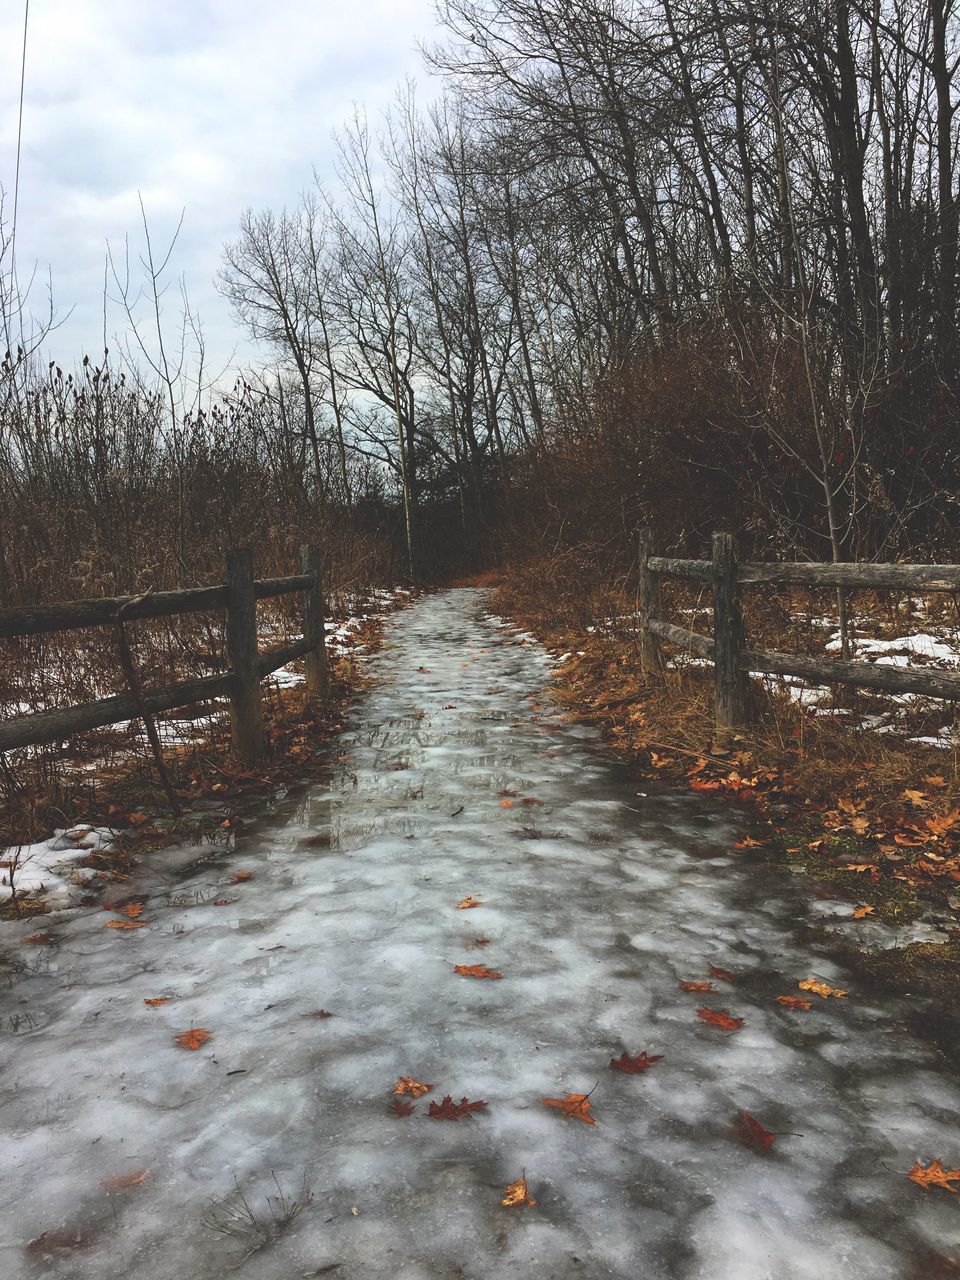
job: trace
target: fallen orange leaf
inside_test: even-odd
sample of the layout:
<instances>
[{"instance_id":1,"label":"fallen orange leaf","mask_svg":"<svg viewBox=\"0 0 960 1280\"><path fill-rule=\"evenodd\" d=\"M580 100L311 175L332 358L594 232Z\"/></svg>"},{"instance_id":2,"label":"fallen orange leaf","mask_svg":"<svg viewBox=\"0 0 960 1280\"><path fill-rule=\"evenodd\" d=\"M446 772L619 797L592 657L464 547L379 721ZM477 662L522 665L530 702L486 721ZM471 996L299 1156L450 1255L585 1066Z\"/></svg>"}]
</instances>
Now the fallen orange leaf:
<instances>
[{"instance_id":1,"label":"fallen orange leaf","mask_svg":"<svg viewBox=\"0 0 960 1280\"><path fill-rule=\"evenodd\" d=\"M564 1115L578 1119L589 1125L595 1125L596 1121L590 1113L591 1105L589 1100L590 1094L568 1093L565 1099L540 1099L543 1105L554 1107L561 1111Z\"/></svg>"},{"instance_id":2,"label":"fallen orange leaf","mask_svg":"<svg viewBox=\"0 0 960 1280\"><path fill-rule=\"evenodd\" d=\"M402 1095L406 1094L416 1099L433 1089L434 1085L418 1082L410 1077L401 1076L398 1080L391 1092L394 1095Z\"/></svg>"},{"instance_id":3,"label":"fallen orange leaf","mask_svg":"<svg viewBox=\"0 0 960 1280\"><path fill-rule=\"evenodd\" d=\"M194 1051L198 1050L207 1042L211 1039L211 1033L202 1028L193 1028L185 1032L178 1034L175 1038L176 1042L183 1048Z\"/></svg>"},{"instance_id":4,"label":"fallen orange leaf","mask_svg":"<svg viewBox=\"0 0 960 1280\"><path fill-rule=\"evenodd\" d=\"M855 908L853 912L853 919L861 919L866 917L875 913L875 907L872 905L866 905Z\"/></svg>"},{"instance_id":5,"label":"fallen orange leaf","mask_svg":"<svg viewBox=\"0 0 960 1280\"><path fill-rule=\"evenodd\" d=\"M940 1159L935 1159L925 1169L918 1160L906 1176L927 1190L935 1186L956 1194L957 1188L948 1184L960 1180L960 1169L952 1170L944 1170Z\"/></svg>"},{"instance_id":6,"label":"fallen orange leaf","mask_svg":"<svg viewBox=\"0 0 960 1280\"><path fill-rule=\"evenodd\" d=\"M522 1171L521 1177L506 1187L505 1192L500 1202L501 1206L506 1207L524 1206L531 1207L536 1206L536 1201L529 1197L527 1184L525 1178L525 1171Z\"/></svg>"},{"instance_id":7,"label":"fallen orange leaf","mask_svg":"<svg viewBox=\"0 0 960 1280\"><path fill-rule=\"evenodd\" d=\"M143 1184L150 1176L148 1170L142 1170L137 1172L105 1178L101 1181L101 1188L108 1192L131 1188Z\"/></svg>"},{"instance_id":8,"label":"fallen orange leaf","mask_svg":"<svg viewBox=\"0 0 960 1280\"><path fill-rule=\"evenodd\" d=\"M497 980L502 978L502 973L491 969L484 965L477 964L475 965L454 965L453 967L455 972L464 976L468 976L479 979L486 979Z\"/></svg>"},{"instance_id":9,"label":"fallen orange leaf","mask_svg":"<svg viewBox=\"0 0 960 1280\"><path fill-rule=\"evenodd\" d=\"M157 1007L169 1002L173 997L159 997L157 998L144 998L144 1004L149 1007Z\"/></svg>"},{"instance_id":10,"label":"fallen orange leaf","mask_svg":"<svg viewBox=\"0 0 960 1280\"><path fill-rule=\"evenodd\" d=\"M724 969L711 966L708 971L711 978L729 982L733 982L733 975L728 971Z\"/></svg>"},{"instance_id":11,"label":"fallen orange leaf","mask_svg":"<svg viewBox=\"0 0 960 1280\"><path fill-rule=\"evenodd\" d=\"M232 874L229 883L234 885L247 882L253 879L253 873L250 871L237 871Z\"/></svg>"},{"instance_id":12,"label":"fallen orange leaf","mask_svg":"<svg viewBox=\"0 0 960 1280\"><path fill-rule=\"evenodd\" d=\"M841 998L846 996L847 992L841 989L831 987L827 984L813 979L809 979L798 982L799 989L812 992L817 994L824 998L831 997Z\"/></svg>"},{"instance_id":13,"label":"fallen orange leaf","mask_svg":"<svg viewBox=\"0 0 960 1280\"><path fill-rule=\"evenodd\" d=\"M777 1001L786 1008L792 1011L808 1011L812 1009L812 1002L801 997L790 995L782 995L777 997Z\"/></svg>"},{"instance_id":14,"label":"fallen orange leaf","mask_svg":"<svg viewBox=\"0 0 960 1280\"><path fill-rule=\"evenodd\" d=\"M109 920L105 922L105 927L120 930L133 930L146 927L145 922L130 920Z\"/></svg>"},{"instance_id":15,"label":"fallen orange leaf","mask_svg":"<svg viewBox=\"0 0 960 1280\"><path fill-rule=\"evenodd\" d=\"M500 801L500 807L509 809L513 807L513 800L509 799L504 799Z\"/></svg>"},{"instance_id":16,"label":"fallen orange leaf","mask_svg":"<svg viewBox=\"0 0 960 1280\"><path fill-rule=\"evenodd\" d=\"M713 989L712 983L708 981L681 981L679 985L681 989L691 992L707 992Z\"/></svg>"},{"instance_id":17,"label":"fallen orange leaf","mask_svg":"<svg viewBox=\"0 0 960 1280\"><path fill-rule=\"evenodd\" d=\"M697 1016L703 1021L713 1026L717 1026L721 1029L733 1031L740 1029L744 1024L743 1019L731 1016L726 1010L715 1011L703 1008L697 1011Z\"/></svg>"},{"instance_id":18,"label":"fallen orange leaf","mask_svg":"<svg viewBox=\"0 0 960 1280\"><path fill-rule=\"evenodd\" d=\"M468 896L457 904L457 909L460 910L476 908L484 904L481 901L472 896Z\"/></svg>"},{"instance_id":19,"label":"fallen orange leaf","mask_svg":"<svg viewBox=\"0 0 960 1280\"><path fill-rule=\"evenodd\" d=\"M137 919L142 915L144 908L143 902L135 901L122 906L107 907L106 910L111 910L123 915L130 919Z\"/></svg>"}]
</instances>

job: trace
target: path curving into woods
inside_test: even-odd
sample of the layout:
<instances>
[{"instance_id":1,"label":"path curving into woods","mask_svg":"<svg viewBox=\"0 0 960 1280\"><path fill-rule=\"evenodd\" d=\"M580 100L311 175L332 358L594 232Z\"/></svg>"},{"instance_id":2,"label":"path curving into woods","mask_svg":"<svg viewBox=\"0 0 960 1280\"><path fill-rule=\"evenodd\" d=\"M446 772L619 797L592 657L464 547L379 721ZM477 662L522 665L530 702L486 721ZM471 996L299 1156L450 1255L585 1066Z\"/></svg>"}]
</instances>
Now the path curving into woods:
<instances>
[{"instance_id":1,"label":"path curving into woods","mask_svg":"<svg viewBox=\"0 0 960 1280\"><path fill-rule=\"evenodd\" d=\"M950 1062L910 1033L917 1008L868 993L802 928L808 902L795 880L751 865L732 849L736 819L702 797L654 792L611 758L593 729L568 722L549 701L549 658L536 644L489 615L486 593L461 588L431 595L393 617L329 783L281 805L211 860L160 854L138 884L146 928L106 930L103 911L75 912L54 923L57 944L4 990L0 1057L0 1274L13 1280L212 1279L216 1277L524 1280L909 1280L960 1274L960 1197L906 1178L915 1160L960 1164L960 1089ZM777 1003L810 977L848 995L810 998L809 1011ZM404 1116L390 1108L398 1077L433 1085ZM776 1137L767 1150L744 1144L733 1123L744 1110ZM487 1103L454 1122L428 1115L445 1095ZM589 1124L540 1101L589 1093ZM524 1170L532 1206L503 1207L499 1200ZM661 1057L636 1075L609 1069L621 1053ZM313 1200L280 1231L279 1223L305 1183ZM193 1051L175 1036L202 1027L211 1038ZM702 1020L701 1008L743 1022L735 1031ZM454 970L480 963L503 977L483 980ZM705 981L710 991L684 991L679 983Z\"/></svg>"}]
</instances>

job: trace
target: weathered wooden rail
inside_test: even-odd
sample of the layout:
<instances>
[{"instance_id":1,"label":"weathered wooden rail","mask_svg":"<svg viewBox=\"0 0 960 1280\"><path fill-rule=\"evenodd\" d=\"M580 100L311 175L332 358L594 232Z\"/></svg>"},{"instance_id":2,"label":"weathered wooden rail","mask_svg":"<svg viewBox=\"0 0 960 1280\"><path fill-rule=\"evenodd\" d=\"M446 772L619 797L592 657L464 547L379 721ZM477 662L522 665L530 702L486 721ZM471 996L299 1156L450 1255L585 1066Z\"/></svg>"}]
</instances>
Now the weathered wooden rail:
<instances>
[{"instance_id":1,"label":"weathered wooden rail","mask_svg":"<svg viewBox=\"0 0 960 1280\"><path fill-rule=\"evenodd\" d=\"M21 637L140 620L216 611L225 611L228 671L149 690L137 690L67 708L56 708L0 722L0 752L65 740L80 732L224 696L229 697L232 738L235 751L251 764L261 757L265 748L260 683L264 677L302 656L305 660L307 694L314 697L326 697L328 685L324 623L324 606L320 551L315 546L302 547L300 575L255 581L252 552L246 549L227 553L225 582L217 586L124 597L103 598L0 610L0 638ZM299 592L303 594L303 637L260 654L258 648L256 601Z\"/></svg>"},{"instance_id":2,"label":"weathered wooden rail","mask_svg":"<svg viewBox=\"0 0 960 1280\"><path fill-rule=\"evenodd\" d=\"M740 726L748 721L748 677L757 673L791 676L825 685L840 683L894 693L911 693L960 702L960 675L940 671L910 670L858 661L836 660L755 650L746 646L740 591L742 585L800 585L833 589L920 590L928 592L960 592L960 565L919 565L839 563L740 563L732 534L714 533L711 560L675 559L656 555L653 530L643 529L639 538L639 587L638 598L642 669L648 673L662 670L661 642L684 648L715 664L716 719L719 729ZM714 636L706 637L658 618L660 582L665 576L693 579L710 585L713 600Z\"/></svg>"}]
</instances>

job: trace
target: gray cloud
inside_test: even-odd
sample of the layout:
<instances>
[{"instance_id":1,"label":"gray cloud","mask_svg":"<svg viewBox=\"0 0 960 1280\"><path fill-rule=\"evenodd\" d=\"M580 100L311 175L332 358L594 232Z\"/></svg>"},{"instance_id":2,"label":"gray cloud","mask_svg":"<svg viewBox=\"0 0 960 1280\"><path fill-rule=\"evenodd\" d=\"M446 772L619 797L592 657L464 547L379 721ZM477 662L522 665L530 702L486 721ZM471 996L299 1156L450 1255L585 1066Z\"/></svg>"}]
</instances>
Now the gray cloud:
<instances>
[{"instance_id":1,"label":"gray cloud","mask_svg":"<svg viewBox=\"0 0 960 1280\"><path fill-rule=\"evenodd\" d=\"M17 251L21 280L37 267L33 304L42 310L45 276L50 269L59 311L74 310L50 342L52 354L71 365L85 349L96 351L102 340L105 242L122 258L124 237L130 235L131 257L140 250L140 192L157 245L167 243L185 207L185 221L174 260L203 322L213 363L224 362L239 341L241 357L249 353L212 284L223 241L233 234L243 208L293 203L315 166L323 177L332 167L331 133L359 102L373 118L390 102L396 84L409 74L424 79L415 42L435 35L432 0L133 0L34 0L30 15ZM0 177L11 205L14 173L22 2L0 0ZM175 289L164 303L172 322L179 308ZM122 323L115 311L108 326L112 334Z\"/></svg>"}]
</instances>

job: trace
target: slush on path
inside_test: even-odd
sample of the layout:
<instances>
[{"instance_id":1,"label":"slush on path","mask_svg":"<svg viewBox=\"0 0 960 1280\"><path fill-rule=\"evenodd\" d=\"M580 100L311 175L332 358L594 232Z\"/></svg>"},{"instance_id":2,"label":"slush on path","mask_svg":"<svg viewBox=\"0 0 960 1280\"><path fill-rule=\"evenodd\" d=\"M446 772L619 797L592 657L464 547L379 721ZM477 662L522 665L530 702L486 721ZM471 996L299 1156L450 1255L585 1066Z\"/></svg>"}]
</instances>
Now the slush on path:
<instances>
[{"instance_id":1,"label":"slush on path","mask_svg":"<svg viewBox=\"0 0 960 1280\"><path fill-rule=\"evenodd\" d=\"M960 1093L950 1061L907 1029L917 1007L869 993L804 932L805 896L792 878L752 866L734 851L735 816L693 795L644 794L589 728L568 722L549 700L549 658L539 646L489 614L486 594L465 588L428 596L392 619L328 785L315 787L248 828L229 851L162 852L145 861L134 886L145 907L132 928L105 929L103 910L71 911L47 926L55 945L32 949L9 937L22 961L3 996L0 1276L68 1280L211 1280L215 1277L530 1280L912 1280L960 1273L960 1197L907 1179L915 1160L960 1163ZM800 989L809 978L842 996ZM501 1200L522 1176L527 1194Z\"/></svg>"}]
</instances>

